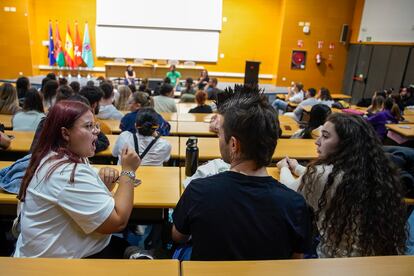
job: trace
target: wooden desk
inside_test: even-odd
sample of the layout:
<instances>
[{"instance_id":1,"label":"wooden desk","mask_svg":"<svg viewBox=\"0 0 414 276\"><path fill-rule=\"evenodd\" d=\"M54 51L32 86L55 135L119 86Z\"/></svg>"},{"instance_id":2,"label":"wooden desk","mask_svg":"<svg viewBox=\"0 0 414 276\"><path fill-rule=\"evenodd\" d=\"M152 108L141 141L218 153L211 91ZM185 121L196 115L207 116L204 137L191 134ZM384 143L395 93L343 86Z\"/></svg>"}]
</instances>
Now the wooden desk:
<instances>
[{"instance_id":1,"label":"wooden desk","mask_svg":"<svg viewBox=\"0 0 414 276\"><path fill-rule=\"evenodd\" d=\"M124 77L126 68L129 64L132 66L138 78L158 78L162 79L165 78L166 74L169 70L170 66L169 65L145 64L123 63L107 62L109 63L105 63L105 68L106 78L113 77ZM204 70L204 66L191 66L177 65L176 67L177 71L181 73L182 77L181 79L185 79L189 77L196 79L200 76L201 71Z\"/></svg>"},{"instance_id":2,"label":"wooden desk","mask_svg":"<svg viewBox=\"0 0 414 276\"><path fill-rule=\"evenodd\" d=\"M386 276L390 275L397 276L413 275L414 267L414 256L388 256L384 257L370 257L348 258L318 259L296 260L255 261L221 262L208 262L186 261L181 263L182 276L199 276L210 275L223 276L232 275L247 276L288 275L293 276L297 275L316 276L329 276L333 275L338 276Z\"/></svg>"},{"instance_id":3,"label":"wooden desk","mask_svg":"<svg viewBox=\"0 0 414 276\"><path fill-rule=\"evenodd\" d=\"M350 99L353 98L349 95L344 94L340 93L334 93L332 94L331 95L332 99L337 100Z\"/></svg>"},{"instance_id":4,"label":"wooden desk","mask_svg":"<svg viewBox=\"0 0 414 276\"><path fill-rule=\"evenodd\" d=\"M137 176L143 182L135 190L133 202L134 202L134 208L174 208L179 199L180 193L179 182L180 184L180 172L178 167L140 166L136 172ZM0 191L0 204L17 204L16 195L7 193ZM112 167L121 171L121 167L112 165L93 165L97 168L108 167ZM12 162L0 161L0 169L9 166L13 163Z\"/></svg>"},{"instance_id":5,"label":"wooden desk","mask_svg":"<svg viewBox=\"0 0 414 276\"><path fill-rule=\"evenodd\" d=\"M34 132L18 131L6 131L5 133L9 135L13 135L15 138L13 139L11 144L9 148L4 151L17 152L28 152L32 143L34 136Z\"/></svg>"},{"instance_id":6,"label":"wooden desk","mask_svg":"<svg viewBox=\"0 0 414 276\"><path fill-rule=\"evenodd\" d=\"M119 134L121 133L121 129L119 128L120 124L120 121L118 120L111 119L109 120L102 120L101 122L105 123L109 128L113 135L114 134ZM170 134L172 135L176 135L177 131L177 122L175 121L169 121L171 127Z\"/></svg>"},{"instance_id":7,"label":"wooden desk","mask_svg":"<svg viewBox=\"0 0 414 276\"><path fill-rule=\"evenodd\" d=\"M179 136L200 136L217 137L217 134L209 130L209 123L201 122L178 122L178 125L176 134Z\"/></svg>"},{"instance_id":8,"label":"wooden desk","mask_svg":"<svg viewBox=\"0 0 414 276\"><path fill-rule=\"evenodd\" d=\"M279 139L275 152L273 156L273 160L278 160L282 159L287 156L293 158L300 160L309 160L317 158L317 154L316 149L315 140L311 139ZM210 160L218 158L221 158L219 147L219 139L215 138L199 137L198 140L199 156L200 160ZM187 139L182 138L180 141L180 152L179 157L181 160L185 160L186 144Z\"/></svg>"},{"instance_id":9,"label":"wooden desk","mask_svg":"<svg viewBox=\"0 0 414 276\"><path fill-rule=\"evenodd\" d=\"M179 156L179 137L173 136L163 136L162 138L166 139L172 146L171 154L171 158L176 160ZM105 150L96 154L95 156L110 157L112 157L112 149L115 144L116 140L118 137L118 135L107 135L107 137L110 143L109 147Z\"/></svg>"},{"instance_id":10,"label":"wooden desk","mask_svg":"<svg viewBox=\"0 0 414 276\"><path fill-rule=\"evenodd\" d=\"M408 139L414 138L414 125L412 124L386 124L386 126L388 129L393 131L403 136Z\"/></svg>"},{"instance_id":11,"label":"wooden desk","mask_svg":"<svg viewBox=\"0 0 414 276\"><path fill-rule=\"evenodd\" d=\"M403 123L410 124L414 124L414 114L404 114L403 116L405 120Z\"/></svg>"},{"instance_id":12,"label":"wooden desk","mask_svg":"<svg viewBox=\"0 0 414 276\"><path fill-rule=\"evenodd\" d=\"M160 111L160 115L164 118L163 119L170 122L173 121L178 121L178 113L161 112Z\"/></svg>"},{"instance_id":13,"label":"wooden desk","mask_svg":"<svg viewBox=\"0 0 414 276\"><path fill-rule=\"evenodd\" d=\"M410 108L412 109L405 108L404 110L404 114L409 115L414 115L414 109Z\"/></svg>"},{"instance_id":14,"label":"wooden desk","mask_svg":"<svg viewBox=\"0 0 414 276\"><path fill-rule=\"evenodd\" d=\"M216 113L177 113L178 116L177 121L182 122L200 122L209 123L214 115L216 115Z\"/></svg>"},{"instance_id":15,"label":"wooden desk","mask_svg":"<svg viewBox=\"0 0 414 276\"><path fill-rule=\"evenodd\" d=\"M5 127L6 130L11 130L12 128L12 119L13 115L0 114L0 123L2 123Z\"/></svg>"},{"instance_id":16,"label":"wooden desk","mask_svg":"<svg viewBox=\"0 0 414 276\"><path fill-rule=\"evenodd\" d=\"M37 276L48 276L57 275L62 276L85 275L97 275L101 276L108 275L126 276L133 275L148 276L153 275L172 276L176 276L180 275L180 263L176 260L122 260L100 259L83 259L43 258L22 258L0 257L0 268L3 275L26 276L26 275Z\"/></svg>"}]
</instances>

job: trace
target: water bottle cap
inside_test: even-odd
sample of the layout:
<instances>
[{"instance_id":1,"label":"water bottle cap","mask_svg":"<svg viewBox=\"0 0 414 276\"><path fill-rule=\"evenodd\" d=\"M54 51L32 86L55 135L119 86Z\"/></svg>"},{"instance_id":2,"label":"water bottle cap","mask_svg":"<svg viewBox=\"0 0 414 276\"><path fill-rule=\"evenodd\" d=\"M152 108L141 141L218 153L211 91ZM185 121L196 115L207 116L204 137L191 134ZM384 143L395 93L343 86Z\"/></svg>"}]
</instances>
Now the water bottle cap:
<instances>
[{"instance_id":1,"label":"water bottle cap","mask_svg":"<svg viewBox=\"0 0 414 276\"><path fill-rule=\"evenodd\" d=\"M186 146L189 147L196 147L197 145L198 140L197 137L192 136L190 137L189 137L186 143Z\"/></svg>"}]
</instances>

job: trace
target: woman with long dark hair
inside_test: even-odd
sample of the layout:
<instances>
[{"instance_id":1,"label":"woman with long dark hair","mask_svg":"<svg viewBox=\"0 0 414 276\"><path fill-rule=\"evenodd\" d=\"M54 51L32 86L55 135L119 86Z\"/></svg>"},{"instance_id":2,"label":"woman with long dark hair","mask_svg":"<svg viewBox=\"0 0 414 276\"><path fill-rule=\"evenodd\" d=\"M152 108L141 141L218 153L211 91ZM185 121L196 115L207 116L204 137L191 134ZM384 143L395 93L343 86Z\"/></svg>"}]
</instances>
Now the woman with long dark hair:
<instances>
[{"instance_id":1,"label":"woman with long dark hair","mask_svg":"<svg viewBox=\"0 0 414 276\"><path fill-rule=\"evenodd\" d=\"M290 137L293 139L300 138L309 139L313 138L312 136L312 132L316 129L321 128L322 126L325 122L329 114L330 115L331 114L331 110L329 106L322 104L317 104L312 107L309 116L309 121L304 128L297 131Z\"/></svg>"},{"instance_id":2,"label":"woman with long dark hair","mask_svg":"<svg viewBox=\"0 0 414 276\"><path fill-rule=\"evenodd\" d=\"M45 116L42 97L38 91L34 88L30 88L25 94L23 109L15 114L12 119L13 130L24 131L36 131L37 127L40 122Z\"/></svg>"},{"instance_id":3,"label":"woman with long dark hair","mask_svg":"<svg viewBox=\"0 0 414 276\"><path fill-rule=\"evenodd\" d=\"M95 146L99 129L95 122L94 116L89 106L81 102L67 101L60 101L50 109L42 130L39 141L34 151L22 182L18 197L22 204L20 213L21 231L16 246L15 257L48 257L81 258L90 256L112 258L117 257L122 258L123 252L127 244L123 247L109 234L121 231L127 224L133 205L134 188L138 183L135 179L135 172L139 165L140 161L134 150L125 147L122 152L122 172L109 168L102 168L98 173L89 164L87 158L95 155ZM115 182L119 177L119 186L113 196L111 192Z\"/></svg>"},{"instance_id":4,"label":"woman with long dark hair","mask_svg":"<svg viewBox=\"0 0 414 276\"><path fill-rule=\"evenodd\" d=\"M280 181L289 187L302 193L308 204L315 210L317 228L321 239L317 249L319 257L336 257L390 255L403 254L405 249L406 233L406 214L401 187L396 171L385 154L375 131L364 119L358 116L336 113L329 116L316 143L319 156L306 167L300 166L296 160L286 158L278 163L281 173ZM296 179L292 177L292 172L300 177Z\"/></svg>"}]
</instances>

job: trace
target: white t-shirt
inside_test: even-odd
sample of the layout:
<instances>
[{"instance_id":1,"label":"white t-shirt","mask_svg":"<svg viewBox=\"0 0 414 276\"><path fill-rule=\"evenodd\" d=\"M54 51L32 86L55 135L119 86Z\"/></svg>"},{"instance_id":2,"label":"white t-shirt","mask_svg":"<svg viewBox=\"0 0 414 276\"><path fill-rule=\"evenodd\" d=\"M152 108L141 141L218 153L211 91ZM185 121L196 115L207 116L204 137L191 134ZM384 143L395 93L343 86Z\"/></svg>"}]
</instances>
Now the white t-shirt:
<instances>
[{"instance_id":1,"label":"white t-shirt","mask_svg":"<svg viewBox=\"0 0 414 276\"><path fill-rule=\"evenodd\" d=\"M22 205L21 214L21 233L18 238L14 257L49 257L72 258L83 258L100 252L109 244L111 235L101 234L94 232L109 216L113 210L115 203L111 193L99 177L96 171L88 164L78 164L76 168L74 183L69 182L74 163L67 163L57 168L47 180L45 178L51 167L59 161L55 160L47 163L43 167L39 166L27 189L25 201ZM55 153L51 153L42 160L41 164Z\"/></svg>"},{"instance_id":2,"label":"white t-shirt","mask_svg":"<svg viewBox=\"0 0 414 276\"><path fill-rule=\"evenodd\" d=\"M141 162L141 165L158 166L162 166L164 162L168 161L170 159L171 149L172 148L169 142L163 138L159 138L151 148L145 156ZM134 145L134 141L133 134L128 131L123 131L119 136L116 141L111 154L115 157L118 157L118 165L121 165L121 159L120 155L123 147L126 143L130 148L135 149ZM134 134L137 135L139 152L141 155L147 147L152 141L155 138L151 136L145 136L138 134Z\"/></svg>"},{"instance_id":3,"label":"white t-shirt","mask_svg":"<svg viewBox=\"0 0 414 276\"><path fill-rule=\"evenodd\" d=\"M154 108L157 113L165 112L169 112L171 113L173 112L177 112L177 107L174 99L173 98L161 95L154 97Z\"/></svg>"},{"instance_id":4,"label":"white t-shirt","mask_svg":"<svg viewBox=\"0 0 414 276\"><path fill-rule=\"evenodd\" d=\"M28 112L21 111L16 113L15 114L12 119L13 130L18 131L36 131L38 125L42 118L45 117L45 114L34 110L30 111L26 111Z\"/></svg>"},{"instance_id":5,"label":"white t-shirt","mask_svg":"<svg viewBox=\"0 0 414 276\"><path fill-rule=\"evenodd\" d=\"M124 115L123 113L116 109L117 108L113 105L112 104L108 105L100 105L99 112L96 116L100 119L106 120L110 119L117 120L121 120Z\"/></svg>"}]
</instances>

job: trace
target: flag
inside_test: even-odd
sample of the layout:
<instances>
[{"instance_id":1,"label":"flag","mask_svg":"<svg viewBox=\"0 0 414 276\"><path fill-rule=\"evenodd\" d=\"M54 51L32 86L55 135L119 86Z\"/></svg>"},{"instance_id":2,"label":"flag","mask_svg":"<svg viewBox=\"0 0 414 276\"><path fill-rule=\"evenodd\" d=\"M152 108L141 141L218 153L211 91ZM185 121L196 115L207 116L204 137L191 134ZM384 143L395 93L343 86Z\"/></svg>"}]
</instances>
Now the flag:
<instances>
[{"instance_id":1,"label":"flag","mask_svg":"<svg viewBox=\"0 0 414 276\"><path fill-rule=\"evenodd\" d=\"M73 44L70 30L69 25L68 23L67 28L65 46L64 56L65 56L66 65L72 68L74 67L74 59Z\"/></svg>"},{"instance_id":2,"label":"flag","mask_svg":"<svg viewBox=\"0 0 414 276\"><path fill-rule=\"evenodd\" d=\"M56 61L54 53L54 46L53 35L52 24L50 20L49 22L49 47L48 51L49 65L52 66L56 63Z\"/></svg>"},{"instance_id":3,"label":"flag","mask_svg":"<svg viewBox=\"0 0 414 276\"><path fill-rule=\"evenodd\" d=\"M82 49L82 58L85 63L86 63L87 67L91 68L94 66L94 62L92 52L88 30L88 23L85 24L85 29L84 33Z\"/></svg>"},{"instance_id":4,"label":"flag","mask_svg":"<svg viewBox=\"0 0 414 276\"><path fill-rule=\"evenodd\" d=\"M56 41L54 49L55 59L58 66L61 67L65 66L64 54L63 53L62 44L59 31L58 24L56 21L56 33L55 37Z\"/></svg>"},{"instance_id":5,"label":"flag","mask_svg":"<svg viewBox=\"0 0 414 276\"><path fill-rule=\"evenodd\" d=\"M74 60L75 66L79 67L82 63L82 61L83 63L81 49L82 51L82 46L78 29L78 24L76 21L75 26L75 34L74 53Z\"/></svg>"}]
</instances>

